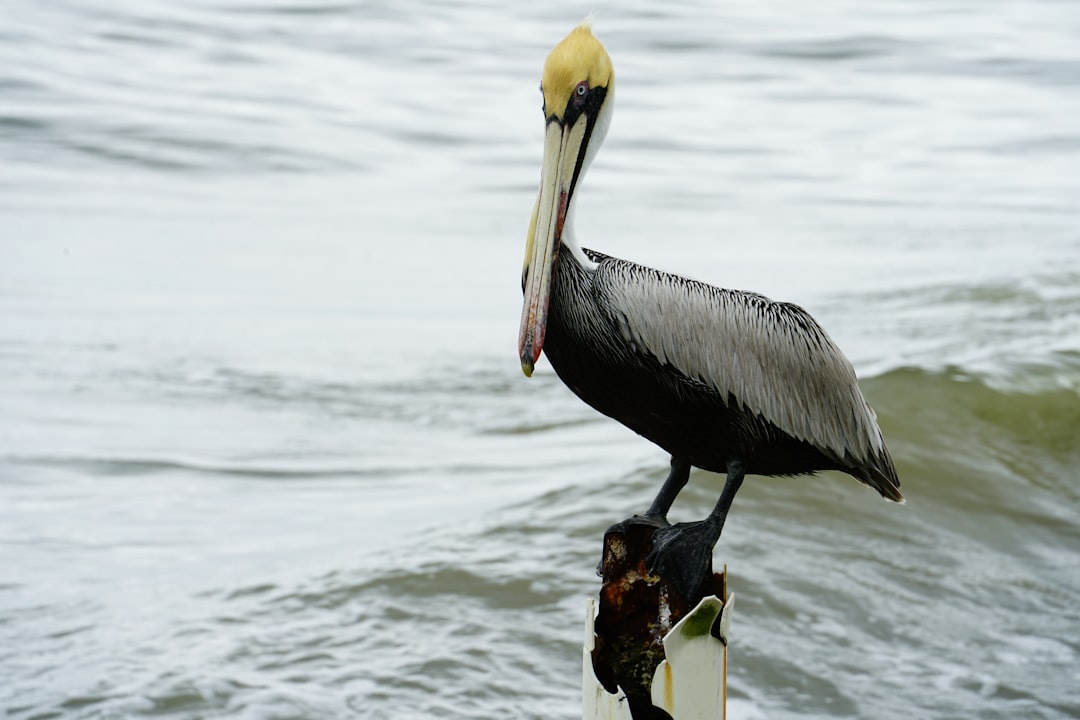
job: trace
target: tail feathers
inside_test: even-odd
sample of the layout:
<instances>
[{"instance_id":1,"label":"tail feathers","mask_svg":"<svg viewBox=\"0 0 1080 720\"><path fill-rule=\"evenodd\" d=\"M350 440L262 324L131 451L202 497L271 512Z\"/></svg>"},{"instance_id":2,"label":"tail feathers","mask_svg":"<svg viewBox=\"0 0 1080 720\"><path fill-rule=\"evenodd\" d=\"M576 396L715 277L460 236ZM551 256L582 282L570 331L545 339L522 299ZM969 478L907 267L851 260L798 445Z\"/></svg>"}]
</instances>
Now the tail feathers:
<instances>
[{"instance_id":1,"label":"tail feathers","mask_svg":"<svg viewBox=\"0 0 1080 720\"><path fill-rule=\"evenodd\" d=\"M906 502L900 491L900 481L890 454L887 448L883 445L880 453L874 455L859 465L856 471L852 473L861 481L878 491L883 498L902 504Z\"/></svg>"}]
</instances>

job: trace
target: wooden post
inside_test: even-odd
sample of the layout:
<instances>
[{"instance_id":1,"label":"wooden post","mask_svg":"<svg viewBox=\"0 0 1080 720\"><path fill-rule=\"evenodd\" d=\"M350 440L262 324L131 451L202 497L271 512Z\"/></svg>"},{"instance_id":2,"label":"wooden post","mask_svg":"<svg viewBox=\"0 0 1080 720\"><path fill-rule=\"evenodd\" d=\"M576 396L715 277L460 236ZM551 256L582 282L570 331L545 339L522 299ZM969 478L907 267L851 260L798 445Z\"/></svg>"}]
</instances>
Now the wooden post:
<instances>
[{"instance_id":1,"label":"wooden post","mask_svg":"<svg viewBox=\"0 0 1080 720\"><path fill-rule=\"evenodd\" d=\"M726 592L726 573L713 573L711 567L704 583L686 598L667 579L647 573L645 559L652 550L653 524L629 521L605 534L602 567L603 583L599 599L599 612L593 621L593 604L590 600L583 669L585 710L583 720L718 720L725 718L727 637L732 599Z\"/></svg>"}]
</instances>

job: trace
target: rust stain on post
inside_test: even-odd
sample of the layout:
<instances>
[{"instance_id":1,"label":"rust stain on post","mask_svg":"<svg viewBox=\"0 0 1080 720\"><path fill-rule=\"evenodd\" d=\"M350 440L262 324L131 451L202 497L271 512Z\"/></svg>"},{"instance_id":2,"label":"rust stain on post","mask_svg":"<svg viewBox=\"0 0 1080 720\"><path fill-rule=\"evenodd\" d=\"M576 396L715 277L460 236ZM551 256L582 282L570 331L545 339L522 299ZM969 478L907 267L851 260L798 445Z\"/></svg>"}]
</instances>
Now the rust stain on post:
<instances>
[{"instance_id":1,"label":"rust stain on post","mask_svg":"<svg viewBox=\"0 0 1080 720\"><path fill-rule=\"evenodd\" d=\"M655 525L630 521L605 534L601 572L603 580L595 626L596 642L592 657L596 677L612 694L621 686L627 697L634 720L670 720L668 713L652 705L651 689L655 671L665 657L663 642L664 636L706 596L715 595L722 600L726 599L725 574L712 573L711 560L705 582L686 598L665 578L647 573L645 560L651 551Z\"/></svg>"},{"instance_id":2,"label":"rust stain on post","mask_svg":"<svg viewBox=\"0 0 1080 720\"><path fill-rule=\"evenodd\" d=\"M663 666L666 678L664 691L665 695L665 704L668 708L674 705L674 692L672 672L672 668L670 664L664 664Z\"/></svg>"}]
</instances>

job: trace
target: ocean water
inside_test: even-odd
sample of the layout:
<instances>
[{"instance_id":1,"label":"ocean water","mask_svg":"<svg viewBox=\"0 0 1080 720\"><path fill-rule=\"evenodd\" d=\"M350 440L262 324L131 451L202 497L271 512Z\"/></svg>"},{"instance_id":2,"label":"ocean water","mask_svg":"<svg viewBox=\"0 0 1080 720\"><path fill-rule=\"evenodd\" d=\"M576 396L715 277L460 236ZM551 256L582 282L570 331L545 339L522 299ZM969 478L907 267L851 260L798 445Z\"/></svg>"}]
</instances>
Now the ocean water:
<instances>
[{"instance_id":1,"label":"ocean water","mask_svg":"<svg viewBox=\"0 0 1080 720\"><path fill-rule=\"evenodd\" d=\"M737 597L730 650L729 718L1080 718L1080 35L1080 7L1058 0L776 3L349 3L330 0L5 1L0 24L0 715L10 718L572 718L580 715L580 635L605 527L647 506L668 468L663 452L573 398L542 360L533 379L522 377L516 355L523 242L539 174L543 124L537 85L545 53L591 10L619 82L612 130L577 198L577 234L589 248L806 306L851 357L892 449L908 503L896 507L843 475L746 481L716 551ZM674 520L700 518L712 507L723 478L697 471L672 512Z\"/></svg>"}]
</instances>

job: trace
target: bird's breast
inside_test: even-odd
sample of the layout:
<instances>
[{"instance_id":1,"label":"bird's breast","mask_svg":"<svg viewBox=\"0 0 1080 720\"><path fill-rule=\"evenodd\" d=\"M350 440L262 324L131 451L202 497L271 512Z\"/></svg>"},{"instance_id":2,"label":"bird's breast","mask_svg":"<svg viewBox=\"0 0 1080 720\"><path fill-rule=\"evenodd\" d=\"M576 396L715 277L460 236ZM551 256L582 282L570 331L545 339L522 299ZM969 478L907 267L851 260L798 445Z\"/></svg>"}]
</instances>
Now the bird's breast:
<instances>
[{"instance_id":1,"label":"bird's breast","mask_svg":"<svg viewBox=\"0 0 1080 720\"><path fill-rule=\"evenodd\" d=\"M731 436L729 414L717 392L700 383L695 383L636 344L626 328L620 327L621 309L612 306L595 282L595 273L573 262L561 263L555 276L544 352L560 379L587 404L656 443L672 454L700 456L704 447L714 457L712 463L703 458L697 464L704 467L727 459L723 438Z\"/></svg>"}]
</instances>

